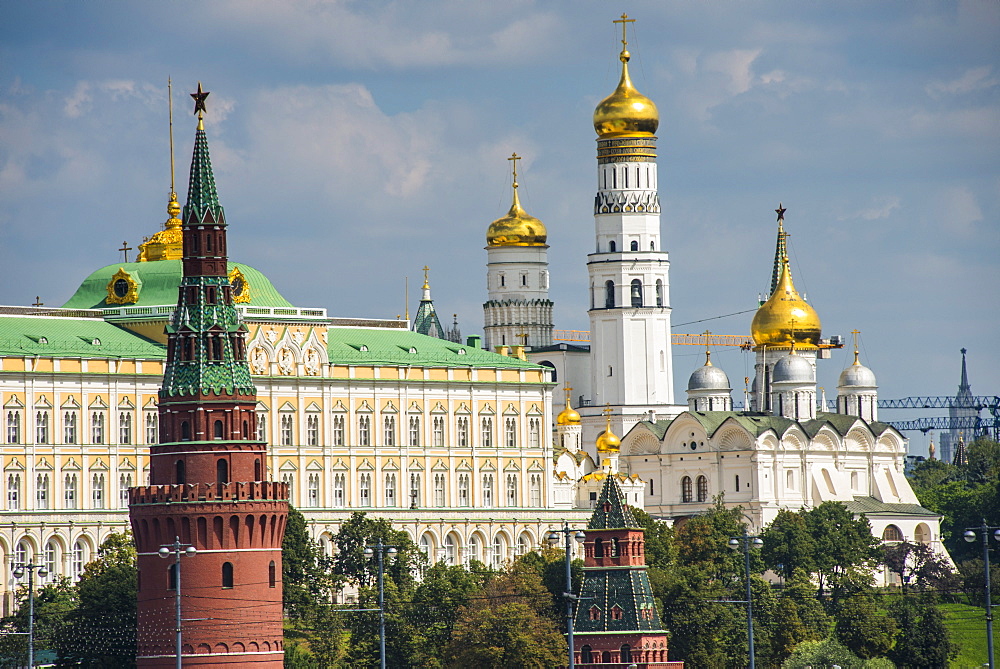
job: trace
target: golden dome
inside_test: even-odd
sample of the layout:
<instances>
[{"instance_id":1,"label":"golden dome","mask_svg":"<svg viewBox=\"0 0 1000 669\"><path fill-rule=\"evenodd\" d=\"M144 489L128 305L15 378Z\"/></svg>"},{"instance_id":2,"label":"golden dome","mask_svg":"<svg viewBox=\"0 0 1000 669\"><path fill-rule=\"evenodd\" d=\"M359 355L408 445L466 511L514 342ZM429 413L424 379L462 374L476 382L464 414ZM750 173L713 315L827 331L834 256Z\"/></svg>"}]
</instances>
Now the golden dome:
<instances>
[{"instance_id":1,"label":"golden dome","mask_svg":"<svg viewBox=\"0 0 1000 669\"><path fill-rule=\"evenodd\" d=\"M581 415L571 406L570 391L571 389L567 387L566 391L565 408L556 416L556 424L561 426L570 425L578 425L581 421Z\"/></svg>"},{"instance_id":2,"label":"golden dome","mask_svg":"<svg viewBox=\"0 0 1000 669\"><path fill-rule=\"evenodd\" d=\"M521 206L518 195L517 186L516 161L521 158L515 153L508 159L514 161L513 198L511 207L507 215L494 221L489 227L487 233L487 244L492 247L503 246L545 246L547 237L547 231L543 223L538 219L527 214Z\"/></svg>"},{"instance_id":3,"label":"golden dome","mask_svg":"<svg viewBox=\"0 0 1000 669\"><path fill-rule=\"evenodd\" d=\"M169 218L164 225L164 229L155 233L143 243L139 245L140 252L138 261L142 262L179 259L183 257L183 245L182 222L178 217L181 211L175 191L171 190L167 210Z\"/></svg>"},{"instance_id":4,"label":"golden dome","mask_svg":"<svg viewBox=\"0 0 1000 669\"><path fill-rule=\"evenodd\" d=\"M751 333L756 346L786 346L793 342L797 348L817 349L821 333L821 322L815 309L799 296L794 286L790 272L787 255L783 260L777 285L770 297L756 312L751 325Z\"/></svg>"},{"instance_id":5,"label":"golden dome","mask_svg":"<svg viewBox=\"0 0 1000 669\"><path fill-rule=\"evenodd\" d=\"M623 50L620 55L622 70L621 78L617 88L612 94L601 101L595 110L593 117L594 127L599 137L628 136L651 136L656 132L659 121L658 111L654 102L640 93L633 85L629 76L628 65L630 55L627 50Z\"/></svg>"},{"instance_id":6,"label":"golden dome","mask_svg":"<svg viewBox=\"0 0 1000 669\"><path fill-rule=\"evenodd\" d=\"M621 441L612 431L610 425L610 414L607 418L606 430L597 438L596 445L598 453L616 453L620 451Z\"/></svg>"}]
</instances>

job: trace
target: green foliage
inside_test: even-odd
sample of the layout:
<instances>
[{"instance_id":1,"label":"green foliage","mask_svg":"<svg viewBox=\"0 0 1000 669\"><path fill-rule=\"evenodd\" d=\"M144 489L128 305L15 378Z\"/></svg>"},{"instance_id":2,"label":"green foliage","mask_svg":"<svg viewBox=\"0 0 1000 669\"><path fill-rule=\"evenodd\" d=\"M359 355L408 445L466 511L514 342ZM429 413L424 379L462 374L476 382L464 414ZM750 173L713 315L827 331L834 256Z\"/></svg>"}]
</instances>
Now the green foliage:
<instances>
[{"instance_id":1,"label":"green foliage","mask_svg":"<svg viewBox=\"0 0 1000 669\"><path fill-rule=\"evenodd\" d=\"M534 568L516 562L507 569L491 577L485 586L483 596L472 601L461 610L445 653L446 667L506 668L511 667L542 668L560 665L563 660L564 641L553 622L543 613L550 605L550 596Z\"/></svg>"},{"instance_id":2,"label":"green foliage","mask_svg":"<svg viewBox=\"0 0 1000 669\"><path fill-rule=\"evenodd\" d=\"M34 636L36 649L53 649L57 647L57 643L67 617L77 607L76 590L64 577L53 583L48 584L36 591L34 600L35 614ZM29 612L28 589L24 585L15 594L17 608L12 615L3 619L2 625L5 630L19 633L0 636L0 657L8 660L0 659L0 666L19 666L27 656L27 637Z\"/></svg>"},{"instance_id":3,"label":"green foliage","mask_svg":"<svg viewBox=\"0 0 1000 669\"><path fill-rule=\"evenodd\" d=\"M562 634L566 632L565 604L566 600L563 594L566 590L565 551L553 548L549 548L541 551L526 553L518 558L517 562L524 566L535 570L545 587L551 595L551 607L546 611L546 615L554 621ZM571 574L572 592L579 592L583 581L583 560L576 559L571 562Z\"/></svg>"},{"instance_id":4,"label":"green foliage","mask_svg":"<svg viewBox=\"0 0 1000 669\"><path fill-rule=\"evenodd\" d=\"M814 509L800 512L804 514L806 525L813 539L815 547L813 562L822 589L825 585L832 588L835 601L848 593L861 591L872 584L871 574L879 558L879 541L872 535L870 525L865 517L856 518L841 502L825 502Z\"/></svg>"},{"instance_id":5,"label":"green foliage","mask_svg":"<svg viewBox=\"0 0 1000 669\"><path fill-rule=\"evenodd\" d=\"M772 627L773 631L772 651L773 659L777 662L785 661L803 641L819 641L827 638L831 631L831 620L816 597L817 589L803 569L798 568L786 585L777 601Z\"/></svg>"},{"instance_id":6,"label":"green foliage","mask_svg":"<svg viewBox=\"0 0 1000 669\"><path fill-rule=\"evenodd\" d=\"M919 601L913 598L904 598L894 603L891 609L892 613L898 624L899 630L894 647L888 657L901 669L930 669L946 666L949 658L955 655L957 649L952 642L942 614L934 603L927 601Z\"/></svg>"},{"instance_id":7,"label":"green foliage","mask_svg":"<svg viewBox=\"0 0 1000 669\"><path fill-rule=\"evenodd\" d=\"M834 638L827 638L822 640L808 641L799 644L788 659L781 664L782 669L816 669L825 668L837 665L845 669L867 669L867 663Z\"/></svg>"},{"instance_id":8,"label":"green foliage","mask_svg":"<svg viewBox=\"0 0 1000 669\"><path fill-rule=\"evenodd\" d=\"M908 581L922 591L949 592L957 588L960 579L946 559L934 551L929 545L905 541L882 546L883 562L891 571L897 574L904 583Z\"/></svg>"},{"instance_id":9,"label":"green foliage","mask_svg":"<svg viewBox=\"0 0 1000 669\"><path fill-rule=\"evenodd\" d=\"M87 564L76 587L78 606L66 616L66 623L57 643L60 662L77 666L110 668L135 666L138 568L136 562L136 553L130 533L116 533L109 536L99 548L97 559Z\"/></svg>"},{"instance_id":10,"label":"green foliage","mask_svg":"<svg viewBox=\"0 0 1000 669\"><path fill-rule=\"evenodd\" d=\"M321 614L320 608L331 600L332 592L338 582L332 573L332 560L324 555L317 544L309 536L304 516L298 510L290 506L285 532L282 543L282 573L283 603L286 614L292 621L307 621Z\"/></svg>"},{"instance_id":11,"label":"green foliage","mask_svg":"<svg viewBox=\"0 0 1000 669\"><path fill-rule=\"evenodd\" d=\"M816 571L815 559L817 547L806 521L805 513L781 509L771 524L760 533L764 543L761 553L767 568L789 579L796 570L801 570L808 574Z\"/></svg>"},{"instance_id":12,"label":"green foliage","mask_svg":"<svg viewBox=\"0 0 1000 669\"><path fill-rule=\"evenodd\" d=\"M877 607L873 597L868 594L854 594L840 602L836 616L835 632L838 640L859 657L867 659L886 655L893 645L897 629L895 620Z\"/></svg>"}]
</instances>

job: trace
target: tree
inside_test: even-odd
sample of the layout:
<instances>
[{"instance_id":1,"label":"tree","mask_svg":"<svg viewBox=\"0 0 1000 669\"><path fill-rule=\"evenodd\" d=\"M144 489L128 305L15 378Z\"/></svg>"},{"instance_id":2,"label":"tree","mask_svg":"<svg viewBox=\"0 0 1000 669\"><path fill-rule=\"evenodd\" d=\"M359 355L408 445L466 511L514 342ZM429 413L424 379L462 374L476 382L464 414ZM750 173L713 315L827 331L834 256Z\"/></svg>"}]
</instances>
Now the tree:
<instances>
[{"instance_id":1,"label":"tree","mask_svg":"<svg viewBox=\"0 0 1000 669\"><path fill-rule=\"evenodd\" d=\"M886 655L893 644L897 630L896 621L877 607L872 596L865 594L854 594L844 599L840 604L836 614L835 632L838 640L859 657L867 659Z\"/></svg>"},{"instance_id":2,"label":"tree","mask_svg":"<svg viewBox=\"0 0 1000 669\"><path fill-rule=\"evenodd\" d=\"M67 617L76 607L76 590L66 578L60 578L54 583L47 584L37 591L34 598L34 644L36 649L55 649ZM15 596L19 606L13 615L3 619L2 624L4 628L17 632L17 635L5 635L0 650L0 658L9 658L19 666L27 655L27 638L29 611L28 591L26 586L19 589Z\"/></svg>"},{"instance_id":3,"label":"tree","mask_svg":"<svg viewBox=\"0 0 1000 669\"><path fill-rule=\"evenodd\" d=\"M816 597L817 588L810 580L806 572L799 568L794 573L786 585L777 601L773 623L773 654L776 661L780 662L788 658L803 641L817 641L827 638L830 631L830 619Z\"/></svg>"},{"instance_id":4,"label":"tree","mask_svg":"<svg viewBox=\"0 0 1000 669\"><path fill-rule=\"evenodd\" d=\"M134 666L136 649L136 620L138 571L136 561L136 551L129 532L112 534L99 546L97 559L87 564L76 587L79 606L66 617L65 633L59 636L57 644L61 663L66 662L79 666L109 668Z\"/></svg>"},{"instance_id":5,"label":"tree","mask_svg":"<svg viewBox=\"0 0 1000 669\"><path fill-rule=\"evenodd\" d=\"M639 508L631 508L631 512L636 520L644 529L645 564L650 568L669 568L676 560L676 551L673 527L664 522L654 518Z\"/></svg>"},{"instance_id":6,"label":"tree","mask_svg":"<svg viewBox=\"0 0 1000 669\"><path fill-rule=\"evenodd\" d=\"M544 612L557 626L562 633L566 633L565 606L566 598L562 595L566 590L565 557L565 551L558 548L547 548L541 551L535 551L524 554L518 558L517 562L524 566L535 570L545 587L551 595L551 606ZM575 558L571 563L571 572L572 592L579 592L583 582L583 561Z\"/></svg>"},{"instance_id":7,"label":"tree","mask_svg":"<svg viewBox=\"0 0 1000 669\"><path fill-rule=\"evenodd\" d=\"M936 553L926 544L904 541L882 546L883 562L890 570L898 575L903 583L911 582L922 591L931 590L941 592L947 592L957 587L959 579L946 559Z\"/></svg>"},{"instance_id":8,"label":"tree","mask_svg":"<svg viewBox=\"0 0 1000 669\"><path fill-rule=\"evenodd\" d=\"M901 669L930 669L946 666L950 657L958 650L950 639L949 631L937 606L928 601L917 601L912 598L906 598L895 602L891 610L900 628L894 646L888 657Z\"/></svg>"},{"instance_id":9,"label":"tree","mask_svg":"<svg viewBox=\"0 0 1000 669\"><path fill-rule=\"evenodd\" d=\"M814 667L828 667L836 665L846 669L859 669L864 666L865 662L837 640L832 638L827 638L822 640L808 641L799 644L788 659L781 665L782 669L810 669Z\"/></svg>"},{"instance_id":10,"label":"tree","mask_svg":"<svg viewBox=\"0 0 1000 669\"><path fill-rule=\"evenodd\" d=\"M293 621L307 620L318 613L318 608L330 602L337 580L332 573L332 560L323 554L318 545L309 536L304 516L298 510L290 506L285 532L282 543L282 575L283 603L286 614Z\"/></svg>"},{"instance_id":11,"label":"tree","mask_svg":"<svg viewBox=\"0 0 1000 669\"><path fill-rule=\"evenodd\" d=\"M455 625L445 656L449 667L480 667L485 669L515 667L543 668L560 665L563 658L564 642L555 625L543 612L550 606L551 599L535 569L516 563L489 579L481 598L473 600L462 611Z\"/></svg>"},{"instance_id":12,"label":"tree","mask_svg":"<svg viewBox=\"0 0 1000 669\"><path fill-rule=\"evenodd\" d=\"M765 566L789 579L797 569L811 574L816 571L816 544L803 513L781 509L770 525L763 530L761 536L764 543L761 552Z\"/></svg>"},{"instance_id":13,"label":"tree","mask_svg":"<svg viewBox=\"0 0 1000 669\"><path fill-rule=\"evenodd\" d=\"M879 541L872 535L870 525L864 516L856 518L841 502L825 502L814 509L804 512L806 525L815 543L814 568L819 577L820 591L825 585L832 588L835 601L848 592L856 592L871 585L873 570L880 556L878 549Z\"/></svg>"}]
</instances>

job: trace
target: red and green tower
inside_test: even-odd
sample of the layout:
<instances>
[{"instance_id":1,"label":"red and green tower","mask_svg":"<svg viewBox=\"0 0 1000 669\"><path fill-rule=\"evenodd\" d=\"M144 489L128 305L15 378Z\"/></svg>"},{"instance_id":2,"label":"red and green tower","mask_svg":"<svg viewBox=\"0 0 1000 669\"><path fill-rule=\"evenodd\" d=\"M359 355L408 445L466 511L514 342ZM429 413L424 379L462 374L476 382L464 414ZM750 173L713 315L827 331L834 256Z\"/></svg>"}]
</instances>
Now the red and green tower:
<instances>
[{"instance_id":1,"label":"red and green tower","mask_svg":"<svg viewBox=\"0 0 1000 669\"><path fill-rule=\"evenodd\" d=\"M608 475L586 530L584 578L575 619L575 656L577 669L587 669L611 666L625 667L634 666L638 669L681 669L684 662L667 662L668 635L657 612L646 568L644 554L644 531L632 514L614 475Z\"/></svg>"},{"instance_id":2,"label":"red and green tower","mask_svg":"<svg viewBox=\"0 0 1000 669\"><path fill-rule=\"evenodd\" d=\"M130 519L138 552L138 667L176 667L176 601L180 592L181 652L184 666L223 666L247 664L277 668L283 665L281 546L288 510L288 490L285 484L265 480L267 444L257 437L256 394L246 359L246 329L234 304L229 280L225 215L217 194L203 119L205 97L200 84L195 97L198 124L190 172L188 199L183 211L183 272L176 310L167 328L168 354L159 398L160 442L150 448L149 485L130 490ZM161 559L159 550L170 546L167 559Z\"/></svg>"}]
</instances>

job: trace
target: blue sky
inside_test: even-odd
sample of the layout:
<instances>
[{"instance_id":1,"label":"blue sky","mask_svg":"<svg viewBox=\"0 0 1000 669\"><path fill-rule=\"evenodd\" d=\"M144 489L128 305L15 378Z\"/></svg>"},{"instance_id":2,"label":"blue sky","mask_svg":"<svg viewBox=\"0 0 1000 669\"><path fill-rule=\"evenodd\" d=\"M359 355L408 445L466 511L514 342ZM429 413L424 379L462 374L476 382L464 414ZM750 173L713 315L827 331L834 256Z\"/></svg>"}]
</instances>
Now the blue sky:
<instances>
[{"instance_id":1,"label":"blue sky","mask_svg":"<svg viewBox=\"0 0 1000 669\"><path fill-rule=\"evenodd\" d=\"M862 331L862 360L877 373L882 397L955 392L961 348L967 346L974 393L999 393L1000 251L1000 4L993 2L529 2L324 2L320 0L96 3L40 1L3 3L0 45L0 304L63 303L92 269L119 260L122 239L135 246L162 225L169 186L166 79L173 76L178 191L183 202L195 123L188 94L200 80L211 93L206 121L219 191L231 225L231 255L264 271L290 301L344 316L394 317L403 312L403 277L409 276L413 312L423 264L430 265L434 298L444 321L457 312L465 335L481 331L485 292L485 230L510 204L510 152L523 154L520 194L525 208L548 225L557 328L587 329L586 255L593 245L592 201L597 182L592 109L617 84L620 35L611 21L624 10L638 20L629 38L634 82L660 107L659 160L664 244L670 252L673 319L677 325L751 309L769 284L776 207L785 203L795 283L820 313L826 335ZM752 313L675 328L679 332L747 333ZM675 348L678 396L701 356L692 346ZM752 363L739 350L719 350L714 357L737 383ZM844 350L820 367L820 383L831 391L850 354Z\"/></svg>"}]
</instances>

